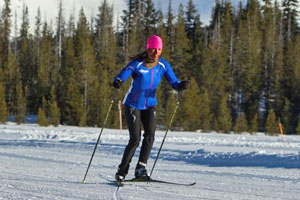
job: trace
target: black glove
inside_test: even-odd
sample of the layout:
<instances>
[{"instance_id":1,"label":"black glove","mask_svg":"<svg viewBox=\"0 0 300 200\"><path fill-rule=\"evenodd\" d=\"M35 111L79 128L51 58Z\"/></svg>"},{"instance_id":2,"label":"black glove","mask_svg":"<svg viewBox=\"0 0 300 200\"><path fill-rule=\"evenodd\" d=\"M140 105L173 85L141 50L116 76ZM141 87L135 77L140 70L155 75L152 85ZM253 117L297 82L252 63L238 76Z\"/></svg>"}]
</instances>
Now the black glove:
<instances>
[{"instance_id":1,"label":"black glove","mask_svg":"<svg viewBox=\"0 0 300 200\"><path fill-rule=\"evenodd\" d=\"M123 82L119 79L116 79L113 83L113 87L116 87L114 88L119 89L121 87L122 83Z\"/></svg>"},{"instance_id":2,"label":"black glove","mask_svg":"<svg viewBox=\"0 0 300 200\"><path fill-rule=\"evenodd\" d=\"M189 82L190 81L181 81L178 85L178 91L185 90L187 89Z\"/></svg>"}]
</instances>

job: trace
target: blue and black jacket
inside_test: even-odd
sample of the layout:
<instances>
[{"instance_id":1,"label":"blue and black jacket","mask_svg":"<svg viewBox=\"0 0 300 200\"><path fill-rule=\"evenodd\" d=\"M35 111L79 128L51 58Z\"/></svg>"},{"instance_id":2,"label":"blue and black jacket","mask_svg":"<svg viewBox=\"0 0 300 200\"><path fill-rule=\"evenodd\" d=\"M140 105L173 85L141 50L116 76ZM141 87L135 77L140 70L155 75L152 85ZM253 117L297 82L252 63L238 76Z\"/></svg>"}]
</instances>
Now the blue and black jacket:
<instances>
[{"instance_id":1,"label":"blue and black jacket","mask_svg":"<svg viewBox=\"0 0 300 200\"><path fill-rule=\"evenodd\" d=\"M132 61L116 76L115 80L118 79L123 82L127 80L130 76L134 76L130 87L123 101L124 104L130 107L140 110L144 110L157 105L157 100L155 94L162 77L164 75L169 83L174 89L178 89L178 85L180 82L175 75L169 63L164 59L160 57L158 64L151 68L147 68L142 60L136 60Z\"/></svg>"}]
</instances>

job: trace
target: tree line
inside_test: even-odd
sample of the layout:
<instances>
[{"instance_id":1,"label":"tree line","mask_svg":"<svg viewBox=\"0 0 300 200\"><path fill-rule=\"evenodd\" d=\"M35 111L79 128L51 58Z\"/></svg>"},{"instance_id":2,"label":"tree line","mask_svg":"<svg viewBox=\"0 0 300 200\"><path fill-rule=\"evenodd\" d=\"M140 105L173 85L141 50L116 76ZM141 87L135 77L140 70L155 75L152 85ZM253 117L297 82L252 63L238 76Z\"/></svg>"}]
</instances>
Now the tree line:
<instances>
[{"instance_id":1,"label":"tree line","mask_svg":"<svg viewBox=\"0 0 300 200\"><path fill-rule=\"evenodd\" d=\"M78 17L73 13L66 19L64 15L63 0L59 1L58 12L55 23L42 21L40 8L35 17L34 31L30 32L28 7L24 4L19 28L17 13L12 14L10 0L4 0L0 21L0 122L5 123L8 116L14 116L18 124L22 123L28 114L38 115L39 125L64 124L80 126L101 126L112 98L116 92L111 85L113 79L128 61L128 56L144 51L147 37L152 34L160 35L164 41L163 57L170 62L175 73L181 80L190 80L189 88L183 94L173 127L183 130L192 131L198 130L224 132L228 133L232 131L237 133L262 131L271 135L279 133L278 123L282 123L285 134L300 134L300 45L299 0L284 0L280 3L269 0L248 0L244 5L241 1L237 7L228 0L216 0L211 15L211 19L208 25L203 24L193 0L189 0L186 5L180 4L176 13L172 7L172 0L168 1L168 9L166 13L156 8L151 0L127 0L128 6L118 21L114 23L113 7L105 0L99 5L97 15L88 20L82 7ZM158 102L158 123L162 126L167 126L177 101L177 95L164 79L157 92ZM119 121L116 104L108 123L109 127L118 127ZM131 81L127 81L117 93L117 99L123 99Z\"/></svg>"}]
</instances>

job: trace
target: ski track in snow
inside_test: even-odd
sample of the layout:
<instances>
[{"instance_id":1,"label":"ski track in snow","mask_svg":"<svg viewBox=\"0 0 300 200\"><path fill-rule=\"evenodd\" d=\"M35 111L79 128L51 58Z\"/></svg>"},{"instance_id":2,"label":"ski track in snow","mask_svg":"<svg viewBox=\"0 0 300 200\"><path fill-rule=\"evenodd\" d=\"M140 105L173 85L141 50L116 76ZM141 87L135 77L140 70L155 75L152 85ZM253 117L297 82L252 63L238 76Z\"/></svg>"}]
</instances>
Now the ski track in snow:
<instances>
[{"instance_id":1,"label":"ski track in snow","mask_svg":"<svg viewBox=\"0 0 300 200\"><path fill-rule=\"evenodd\" d=\"M163 200L174 199L178 200L195 199L288 199L299 199L300 181L300 136L283 136L269 137L260 133L256 135L242 134L243 135L185 132L169 132L152 177L161 180L187 183L197 181L196 185L190 187L178 186L156 183L125 183L124 187L118 187L112 182L119 163L128 140L128 133L125 129L121 135L119 130L104 129L101 140L84 184L81 183L98 136L101 128L84 128L68 126L52 127L40 127L35 124L27 124L17 125L10 123L6 125L0 125L0 200L31 199L88 199L112 199L116 200L127 199L154 199ZM157 130L154 147L147 165L150 172L165 132ZM138 158L139 147L131 165L127 179L133 178L134 168Z\"/></svg>"}]
</instances>

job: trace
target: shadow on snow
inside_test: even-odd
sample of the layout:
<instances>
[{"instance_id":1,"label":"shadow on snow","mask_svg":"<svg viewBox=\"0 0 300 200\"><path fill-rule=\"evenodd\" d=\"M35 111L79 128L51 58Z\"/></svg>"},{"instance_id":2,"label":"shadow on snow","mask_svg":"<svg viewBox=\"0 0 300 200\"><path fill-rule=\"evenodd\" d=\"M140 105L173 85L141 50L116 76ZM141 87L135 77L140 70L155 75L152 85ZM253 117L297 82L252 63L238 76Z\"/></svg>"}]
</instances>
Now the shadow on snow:
<instances>
[{"instance_id":1,"label":"shadow on snow","mask_svg":"<svg viewBox=\"0 0 300 200\"><path fill-rule=\"evenodd\" d=\"M168 149L162 151L160 155L160 159L172 161L182 161L188 163L200 165L204 165L214 167L255 167L278 168L300 168L300 155L290 154L264 154L256 152L243 153L221 152L208 152L201 149L196 151L192 151L168 150ZM155 160L156 155L151 157Z\"/></svg>"},{"instance_id":2,"label":"shadow on snow","mask_svg":"<svg viewBox=\"0 0 300 200\"><path fill-rule=\"evenodd\" d=\"M300 168L300 155L292 154L267 154L255 152L244 153L236 152L237 153L229 152L209 152L202 149L195 151L188 151L168 149L163 148L160 155L159 160L179 161L191 164L211 166L212 167L255 167L278 168ZM0 146L19 146L43 148L58 148L79 149L92 152L95 146L95 142L81 142L59 141L24 140L0 140ZM101 140L97 148L97 152L108 153L112 153L116 155L120 155L120 161L125 147L125 144L116 144L104 143L103 144ZM150 158L154 160L157 156L158 148L153 148ZM136 152L135 156L137 156L139 152L140 146Z\"/></svg>"}]
</instances>

